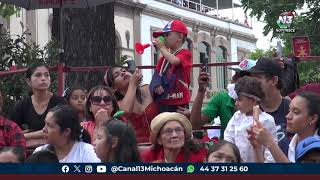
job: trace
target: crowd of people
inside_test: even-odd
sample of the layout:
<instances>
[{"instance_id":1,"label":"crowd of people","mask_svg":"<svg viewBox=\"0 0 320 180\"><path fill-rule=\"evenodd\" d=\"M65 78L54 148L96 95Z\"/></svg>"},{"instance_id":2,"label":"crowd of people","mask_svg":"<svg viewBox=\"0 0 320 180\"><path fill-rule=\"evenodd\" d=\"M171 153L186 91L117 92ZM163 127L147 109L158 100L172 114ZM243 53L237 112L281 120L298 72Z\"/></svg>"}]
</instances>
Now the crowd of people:
<instances>
[{"instance_id":1,"label":"crowd of people","mask_svg":"<svg viewBox=\"0 0 320 180\"><path fill-rule=\"evenodd\" d=\"M274 162L320 162L320 133L318 129L320 125L320 96L315 93L301 90L291 99L281 91L283 87L288 87L282 80L283 68L280 63L271 58L261 58L256 61L250 60L243 60L237 68L229 68L235 72L231 81L226 91L221 91L211 98L207 105L202 105L210 80L210 74L201 69L198 79L198 91L192 108L188 111L191 96L189 91L192 56L191 51L182 48L188 32L184 23L178 20L170 21L161 31L153 32L154 44L162 55L158 63L150 85L141 85L143 75L137 68L133 73L121 66L115 66L107 70L104 77L105 85L98 85L87 91L78 85L66 89L64 96L60 97L49 91L51 81L49 69L45 64L37 63L30 66L26 73L26 80L31 90L28 96L17 102L7 117L0 116L0 162L50 162L77 163L114 162L150 162L154 163L165 162L169 163L182 162L234 163L247 162L269 163ZM195 136L194 131L213 121L217 117L221 118L221 135L219 141L212 144ZM0 111L3 105L3 99L0 93Z\"/></svg>"}]
</instances>

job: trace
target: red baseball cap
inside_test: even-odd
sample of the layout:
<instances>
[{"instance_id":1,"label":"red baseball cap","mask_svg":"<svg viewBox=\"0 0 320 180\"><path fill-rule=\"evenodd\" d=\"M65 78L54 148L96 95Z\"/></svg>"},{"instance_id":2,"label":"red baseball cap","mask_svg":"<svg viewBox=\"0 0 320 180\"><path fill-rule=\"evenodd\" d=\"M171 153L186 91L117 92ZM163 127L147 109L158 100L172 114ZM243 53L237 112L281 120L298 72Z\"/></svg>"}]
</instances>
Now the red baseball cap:
<instances>
[{"instance_id":1,"label":"red baseball cap","mask_svg":"<svg viewBox=\"0 0 320 180\"><path fill-rule=\"evenodd\" d=\"M183 33L186 37L188 33L188 31L186 26L182 21L178 20L174 20L172 21L171 21L164 27L162 31L159 31L153 32L153 37L156 38L164 34L164 33L171 32L178 32Z\"/></svg>"}]
</instances>

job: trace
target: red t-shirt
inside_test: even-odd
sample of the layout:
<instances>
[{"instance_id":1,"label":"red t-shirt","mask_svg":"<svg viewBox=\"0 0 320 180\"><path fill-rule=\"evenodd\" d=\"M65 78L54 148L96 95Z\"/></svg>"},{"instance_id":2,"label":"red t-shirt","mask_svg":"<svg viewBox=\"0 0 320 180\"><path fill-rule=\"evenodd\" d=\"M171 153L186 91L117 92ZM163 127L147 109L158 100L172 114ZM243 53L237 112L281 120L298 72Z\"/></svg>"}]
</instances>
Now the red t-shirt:
<instances>
[{"instance_id":1,"label":"red t-shirt","mask_svg":"<svg viewBox=\"0 0 320 180\"><path fill-rule=\"evenodd\" d=\"M91 144L93 144L94 140L94 130L96 126L96 122L94 121L85 121L80 123L83 128L87 131L88 131L89 134L91 139Z\"/></svg>"},{"instance_id":2,"label":"red t-shirt","mask_svg":"<svg viewBox=\"0 0 320 180\"><path fill-rule=\"evenodd\" d=\"M170 88L169 87L168 97L159 101L160 104L169 105L181 105L188 104L190 101L190 97L191 97L189 88L190 82L190 76L192 65L192 55L190 51L186 49L181 49L175 56L179 58L181 63L177 66L171 65L169 64L169 68L165 74L167 78ZM170 63L163 57L161 57L158 62L157 65L156 70L159 74L161 67L166 67L166 63Z\"/></svg>"},{"instance_id":3,"label":"red t-shirt","mask_svg":"<svg viewBox=\"0 0 320 180\"><path fill-rule=\"evenodd\" d=\"M142 161L143 162L149 162L158 163L165 162L164 153L164 152L163 148L159 149L155 149L151 147L151 148L145 150L140 153ZM196 152L190 152L189 158L187 161L184 157L184 155L183 151L180 152L176 158L175 163L189 162L194 163L201 163L205 161L205 158L207 154L207 149L203 148Z\"/></svg>"},{"instance_id":4,"label":"red t-shirt","mask_svg":"<svg viewBox=\"0 0 320 180\"><path fill-rule=\"evenodd\" d=\"M149 104L142 113L130 113L126 112L122 117L121 115L121 120L125 122L129 121L132 125L135 130L136 134L137 142L140 143L146 143L150 142L150 125L152 120L155 116L159 114L159 109L157 104L153 102L154 103Z\"/></svg>"}]
</instances>

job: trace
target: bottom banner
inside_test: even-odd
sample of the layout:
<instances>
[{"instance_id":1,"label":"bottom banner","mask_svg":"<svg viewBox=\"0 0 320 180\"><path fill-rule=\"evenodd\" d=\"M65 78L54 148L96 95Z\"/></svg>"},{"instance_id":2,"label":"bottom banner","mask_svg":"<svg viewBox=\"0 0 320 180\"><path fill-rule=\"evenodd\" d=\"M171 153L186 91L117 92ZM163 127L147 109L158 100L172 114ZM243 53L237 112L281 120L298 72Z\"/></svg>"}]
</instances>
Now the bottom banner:
<instances>
[{"instance_id":1,"label":"bottom banner","mask_svg":"<svg viewBox=\"0 0 320 180\"><path fill-rule=\"evenodd\" d=\"M0 164L0 174L320 174L320 164L279 164L275 163L261 164L252 163L234 164L214 164L204 163L194 164L178 163L180 164L162 163L153 164L145 163L136 163L132 164L126 163L120 164L116 163L104 164L85 164L81 163L69 164L32 164L28 163L22 164L8 164Z\"/></svg>"}]
</instances>

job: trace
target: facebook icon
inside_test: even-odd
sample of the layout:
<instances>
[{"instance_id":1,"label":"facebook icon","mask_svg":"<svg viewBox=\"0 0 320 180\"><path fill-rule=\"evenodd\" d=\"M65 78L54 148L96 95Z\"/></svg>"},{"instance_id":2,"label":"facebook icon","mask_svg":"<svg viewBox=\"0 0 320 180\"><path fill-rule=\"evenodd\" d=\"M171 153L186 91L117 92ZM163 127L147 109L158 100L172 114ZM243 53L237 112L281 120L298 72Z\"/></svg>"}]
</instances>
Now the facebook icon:
<instances>
[{"instance_id":1,"label":"facebook icon","mask_svg":"<svg viewBox=\"0 0 320 180\"><path fill-rule=\"evenodd\" d=\"M69 167L66 165L64 165L64 167L63 165L61 169L63 173L68 173L69 171Z\"/></svg>"}]
</instances>

